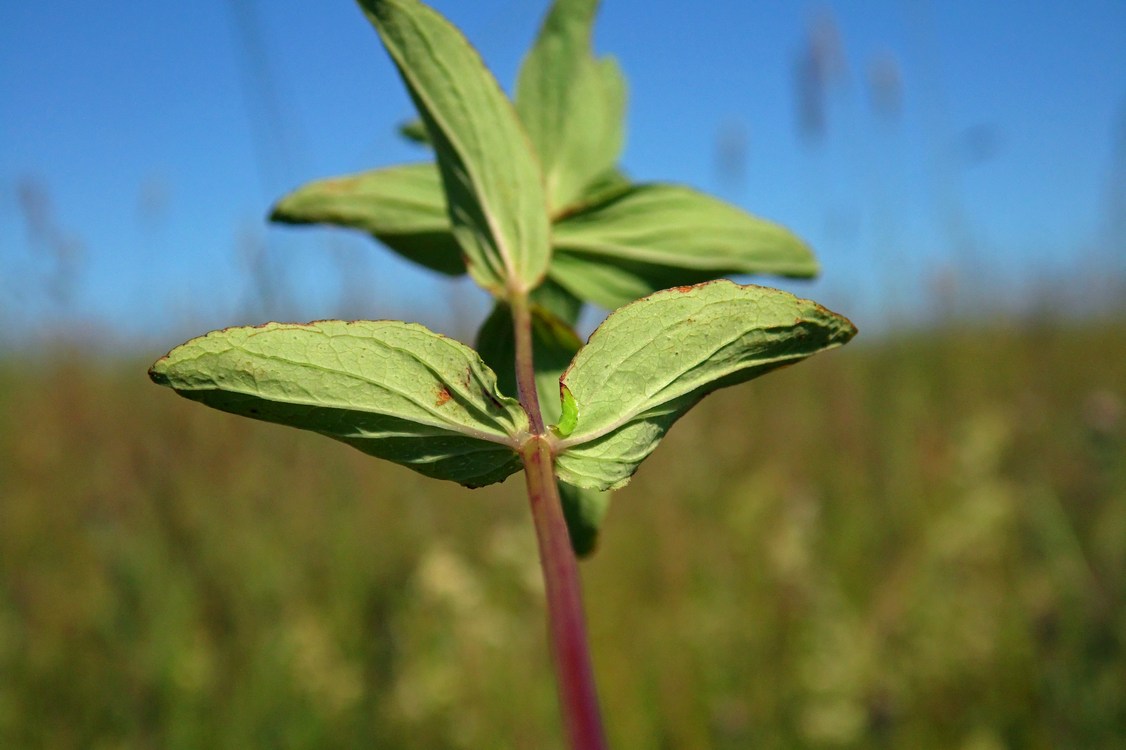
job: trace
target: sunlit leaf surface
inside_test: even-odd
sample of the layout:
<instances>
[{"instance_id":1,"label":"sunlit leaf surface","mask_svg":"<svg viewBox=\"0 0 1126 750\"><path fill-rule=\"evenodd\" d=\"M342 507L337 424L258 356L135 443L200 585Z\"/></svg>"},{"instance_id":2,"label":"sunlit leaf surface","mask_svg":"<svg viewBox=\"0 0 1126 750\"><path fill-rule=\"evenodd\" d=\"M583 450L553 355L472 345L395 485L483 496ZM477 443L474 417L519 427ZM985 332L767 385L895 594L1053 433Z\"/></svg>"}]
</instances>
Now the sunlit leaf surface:
<instances>
[{"instance_id":1,"label":"sunlit leaf surface","mask_svg":"<svg viewBox=\"0 0 1126 750\"><path fill-rule=\"evenodd\" d=\"M562 386L573 400L575 426L558 440L557 471L561 480L583 487L607 490L624 485L674 422L705 395L721 387L737 384L848 341L857 331L848 320L816 304L782 291L719 281L658 292L612 313L593 335L562 378Z\"/></svg>"},{"instance_id":2,"label":"sunlit leaf surface","mask_svg":"<svg viewBox=\"0 0 1126 750\"><path fill-rule=\"evenodd\" d=\"M513 107L478 55L461 33L439 14L415 0L360 0L360 5L376 28L408 88L434 148L446 193L452 229L466 256L470 273L480 285L501 296L510 288L529 290L540 282L550 261L549 221L539 164Z\"/></svg>"}]
</instances>

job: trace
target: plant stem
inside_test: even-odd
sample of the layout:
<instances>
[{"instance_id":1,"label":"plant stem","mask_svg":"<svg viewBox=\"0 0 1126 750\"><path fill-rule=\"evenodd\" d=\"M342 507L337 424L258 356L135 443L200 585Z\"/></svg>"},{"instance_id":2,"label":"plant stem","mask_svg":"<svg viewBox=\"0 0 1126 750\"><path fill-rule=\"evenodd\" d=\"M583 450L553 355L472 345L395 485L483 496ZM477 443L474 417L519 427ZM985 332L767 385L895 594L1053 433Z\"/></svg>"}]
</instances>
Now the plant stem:
<instances>
[{"instance_id":1,"label":"plant stem","mask_svg":"<svg viewBox=\"0 0 1126 750\"><path fill-rule=\"evenodd\" d=\"M577 563L571 547L552 466L552 456L549 444L542 436L534 436L526 443L523 452L525 472L546 587L549 629L558 682L559 696L571 747L575 750L600 749L605 747L586 631Z\"/></svg>"},{"instance_id":2,"label":"plant stem","mask_svg":"<svg viewBox=\"0 0 1126 750\"><path fill-rule=\"evenodd\" d=\"M520 401L529 415L533 434L525 443L521 451L533 519L536 531L546 591L549 633L555 665L560 703L572 750L602 750L607 747L603 733L587 636L578 567L563 514L554 468L554 456L546 435L536 389L532 347L532 321L526 298L520 298L512 304L516 346L516 375Z\"/></svg>"},{"instance_id":3,"label":"plant stem","mask_svg":"<svg viewBox=\"0 0 1126 750\"><path fill-rule=\"evenodd\" d=\"M529 418L532 435L545 435L546 431L542 416L535 379L535 372L533 354L533 323L527 296L521 295L511 301L515 343L515 362L518 397Z\"/></svg>"}]
</instances>

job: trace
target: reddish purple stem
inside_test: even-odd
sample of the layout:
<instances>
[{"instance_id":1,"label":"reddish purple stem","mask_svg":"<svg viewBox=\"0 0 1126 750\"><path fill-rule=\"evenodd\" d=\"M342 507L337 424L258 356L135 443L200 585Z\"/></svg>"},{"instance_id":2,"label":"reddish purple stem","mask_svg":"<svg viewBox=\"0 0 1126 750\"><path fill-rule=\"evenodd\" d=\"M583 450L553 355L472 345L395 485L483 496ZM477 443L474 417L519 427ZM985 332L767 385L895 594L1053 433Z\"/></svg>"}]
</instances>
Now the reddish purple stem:
<instances>
[{"instance_id":1,"label":"reddish purple stem","mask_svg":"<svg viewBox=\"0 0 1126 750\"><path fill-rule=\"evenodd\" d=\"M564 518L554 470L554 456L546 435L535 384L532 345L532 322L526 299L520 299L512 304L516 344L516 373L520 401L529 415L533 434L523 446L522 455L533 519L536 531L547 597L549 633L555 665L561 709L572 750L603 750L607 747L602 726L586 629L578 567Z\"/></svg>"}]
</instances>

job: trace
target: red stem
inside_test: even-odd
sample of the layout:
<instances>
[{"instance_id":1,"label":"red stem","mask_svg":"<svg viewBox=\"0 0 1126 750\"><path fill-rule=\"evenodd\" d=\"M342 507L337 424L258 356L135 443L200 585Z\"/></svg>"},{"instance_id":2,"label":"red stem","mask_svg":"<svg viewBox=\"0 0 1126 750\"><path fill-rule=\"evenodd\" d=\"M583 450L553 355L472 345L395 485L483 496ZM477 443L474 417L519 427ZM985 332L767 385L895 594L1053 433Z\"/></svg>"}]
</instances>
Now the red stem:
<instances>
[{"instance_id":1,"label":"red stem","mask_svg":"<svg viewBox=\"0 0 1126 750\"><path fill-rule=\"evenodd\" d=\"M532 322L526 299L519 299L512 306L516 341L516 373L520 401L528 412L533 434L523 446L521 451L546 588L549 632L557 677L559 697L567 733L573 750L603 750L607 747L603 732L586 629L578 567L563 514L554 470L552 449L546 435L536 390L532 354Z\"/></svg>"}]
</instances>

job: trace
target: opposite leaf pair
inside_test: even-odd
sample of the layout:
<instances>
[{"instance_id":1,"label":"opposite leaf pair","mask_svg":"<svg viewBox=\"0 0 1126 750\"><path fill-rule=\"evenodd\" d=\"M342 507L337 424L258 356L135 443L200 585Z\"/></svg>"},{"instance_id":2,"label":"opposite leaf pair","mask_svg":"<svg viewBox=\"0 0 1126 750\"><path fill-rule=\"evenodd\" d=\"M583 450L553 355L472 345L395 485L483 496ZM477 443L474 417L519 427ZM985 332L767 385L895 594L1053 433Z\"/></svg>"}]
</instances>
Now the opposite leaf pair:
<instances>
[{"instance_id":1,"label":"opposite leaf pair","mask_svg":"<svg viewBox=\"0 0 1126 750\"><path fill-rule=\"evenodd\" d=\"M500 481L521 468L520 451L530 436L528 416L519 402L498 390L496 376L471 348L416 325L395 321L325 321L305 325L283 324L223 329L185 343L157 362L149 372L153 380L189 398L231 413L315 431L430 476L476 487ZM706 394L847 342L856 331L845 318L782 291L718 281L659 292L612 313L575 357L560 381L562 419L550 436L558 478L577 487L605 490L623 486L675 421Z\"/></svg>"},{"instance_id":2,"label":"opposite leaf pair","mask_svg":"<svg viewBox=\"0 0 1126 750\"><path fill-rule=\"evenodd\" d=\"M576 302L589 301L610 310L669 286L705 281L726 275L767 273L799 277L815 276L818 266L809 248L790 231L690 188L663 183L633 184L616 167L624 138L625 82L613 58L595 58L590 44L597 0L559 0L554 3L519 73L514 102L510 103L467 41L438 14L412 0L361 1L400 70L420 114L426 139L434 148L437 163L402 165L312 182L280 200L271 214L275 221L296 224L328 224L364 230L406 258L452 276L466 272L502 301L513 283L531 290L543 283L543 274Z\"/></svg>"}]
</instances>

